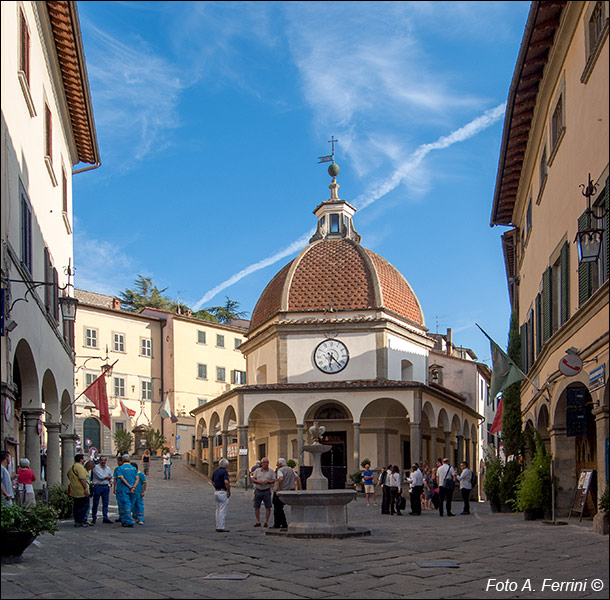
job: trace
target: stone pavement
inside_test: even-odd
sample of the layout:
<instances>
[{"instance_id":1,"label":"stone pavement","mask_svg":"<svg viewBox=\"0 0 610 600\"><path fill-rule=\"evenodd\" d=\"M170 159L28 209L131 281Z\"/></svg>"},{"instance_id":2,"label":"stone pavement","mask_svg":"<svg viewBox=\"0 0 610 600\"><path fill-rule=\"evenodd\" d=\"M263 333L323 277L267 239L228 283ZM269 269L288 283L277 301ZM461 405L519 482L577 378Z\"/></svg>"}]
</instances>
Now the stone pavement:
<instances>
[{"instance_id":1,"label":"stone pavement","mask_svg":"<svg viewBox=\"0 0 610 600\"><path fill-rule=\"evenodd\" d=\"M254 528L251 491L235 490L230 501L227 523L230 533L215 533L213 490L207 481L175 459L171 481L163 480L161 461L154 460L145 501L146 525L127 529L117 524L78 529L66 520L55 535L43 535L24 553L24 563L1 567L1 598L394 598L417 597L444 598L608 598L608 538L593 533L590 525L546 526L539 522L524 522L522 515L490 515L486 505L475 503L473 516L440 517L434 511L420 516L382 516L377 508L367 508L362 496L349 505L350 525L371 527L372 536L339 540L304 540L265 536L265 528ZM456 560L460 567L455 569L419 567L418 561ZM248 577L241 580L208 580L206 575L237 574ZM563 591L551 591L551 583L564 584ZM604 589L593 591L599 580ZM576 581L583 591L570 591L575 589ZM502 591L502 583L511 590ZM117 508L111 504L113 516Z\"/></svg>"}]
</instances>

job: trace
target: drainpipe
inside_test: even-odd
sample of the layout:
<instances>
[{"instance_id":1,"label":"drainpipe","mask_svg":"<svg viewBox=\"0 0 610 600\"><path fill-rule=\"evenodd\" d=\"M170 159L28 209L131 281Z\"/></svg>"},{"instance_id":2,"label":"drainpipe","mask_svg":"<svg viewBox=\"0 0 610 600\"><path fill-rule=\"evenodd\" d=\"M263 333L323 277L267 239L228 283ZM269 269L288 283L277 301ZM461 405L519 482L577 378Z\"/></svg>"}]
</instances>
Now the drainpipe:
<instances>
[{"instance_id":1,"label":"drainpipe","mask_svg":"<svg viewBox=\"0 0 610 600\"><path fill-rule=\"evenodd\" d=\"M90 166L75 170L72 171L72 175L73 175L93 170L99 168L101 165L101 161L97 160L96 163Z\"/></svg>"}]
</instances>

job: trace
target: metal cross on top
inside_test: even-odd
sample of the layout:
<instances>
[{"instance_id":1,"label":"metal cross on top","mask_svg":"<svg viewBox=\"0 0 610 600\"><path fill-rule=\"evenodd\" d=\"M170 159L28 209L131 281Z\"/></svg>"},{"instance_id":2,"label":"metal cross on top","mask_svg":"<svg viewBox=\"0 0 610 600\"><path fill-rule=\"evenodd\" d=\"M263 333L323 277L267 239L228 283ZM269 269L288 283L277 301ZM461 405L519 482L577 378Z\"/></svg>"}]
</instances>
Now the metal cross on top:
<instances>
[{"instance_id":1,"label":"metal cross on top","mask_svg":"<svg viewBox=\"0 0 610 600\"><path fill-rule=\"evenodd\" d=\"M332 154L330 155L317 157L319 158L319 162L318 164L329 162L334 162L335 148L335 143L339 141L339 140L334 138L334 134L329 141L327 142L332 144Z\"/></svg>"}]
</instances>

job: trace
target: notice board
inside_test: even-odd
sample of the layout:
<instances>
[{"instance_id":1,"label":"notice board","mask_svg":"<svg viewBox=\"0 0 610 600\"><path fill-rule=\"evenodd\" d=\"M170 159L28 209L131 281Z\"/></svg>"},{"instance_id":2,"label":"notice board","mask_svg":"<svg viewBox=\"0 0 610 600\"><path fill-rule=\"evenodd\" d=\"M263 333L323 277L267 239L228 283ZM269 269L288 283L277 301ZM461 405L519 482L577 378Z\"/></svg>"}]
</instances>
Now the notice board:
<instances>
[{"instance_id":1,"label":"notice board","mask_svg":"<svg viewBox=\"0 0 610 600\"><path fill-rule=\"evenodd\" d=\"M595 470L591 469L583 469L580 473L572 504L570 509L568 518L571 518L573 512L580 515L579 521L581 521L585 510L587 499L591 491L595 476Z\"/></svg>"}]
</instances>

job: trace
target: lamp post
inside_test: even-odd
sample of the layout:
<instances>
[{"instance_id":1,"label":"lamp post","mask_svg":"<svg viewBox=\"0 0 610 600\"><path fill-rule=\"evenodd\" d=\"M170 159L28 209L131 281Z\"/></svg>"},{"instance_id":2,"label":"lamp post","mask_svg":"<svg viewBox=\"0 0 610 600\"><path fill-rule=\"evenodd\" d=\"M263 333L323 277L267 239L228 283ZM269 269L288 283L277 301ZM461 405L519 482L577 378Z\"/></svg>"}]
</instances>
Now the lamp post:
<instances>
[{"instance_id":1,"label":"lamp post","mask_svg":"<svg viewBox=\"0 0 610 600\"><path fill-rule=\"evenodd\" d=\"M604 210L601 215L596 214L591 207L591 198L597 191L597 184L593 184L589 173L587 184L579 184L584 197L587 198L586 223L586 227L582 229L576 234L575 241L578 245L579 261L584 263L589 262L597 262L599 258L604 231L603 229L594 226L594 222L603 219L608 212Z\"/></svg>"}]
</instances>

